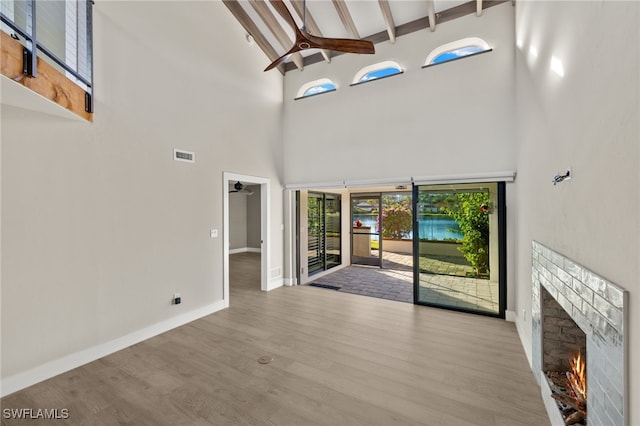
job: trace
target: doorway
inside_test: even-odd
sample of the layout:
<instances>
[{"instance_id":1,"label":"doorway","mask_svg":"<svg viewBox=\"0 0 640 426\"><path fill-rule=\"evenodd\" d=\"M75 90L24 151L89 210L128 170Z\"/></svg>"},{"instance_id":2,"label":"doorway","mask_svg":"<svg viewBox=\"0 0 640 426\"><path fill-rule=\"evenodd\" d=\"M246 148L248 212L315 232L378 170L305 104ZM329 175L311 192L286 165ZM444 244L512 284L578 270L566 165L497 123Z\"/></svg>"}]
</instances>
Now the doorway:
<instances>
[{"instance_id":1,"label":"doorway","mask_svg":"<svg viewBox=\"0 0 640 426\"><path fill-rule=\"evenodd\" d=\"M232 252L231 244L230 197L234 196L257 197L251 201L259 206L259 230L260 240L250 244L260 247L250 247L260 254L259 290L269 291L268 268L270 261L270 230L269 226L270 220L270 182L268 178L224 172L223 177L223 279L223 298L225 307L229 306L230 293L229 289L230 279L230 256ZM214 238L214 230L212 230L212 238ZM257 188L252 192L251 188ZM251 191L254 195L248 195Z\"/></svg>"},{"instance_id":2,"label":"doorway","mask_svg":"<svg viewBox=\"0 0 640 426\"><path fill-rule=\"evenodd\" d=\"M413 230L412 195L410 191L385 192L362 194L352 194L351 201L352 233L351 237L352 255L352 264L360 265L375 266L387 269L406 270L411 271L413 267L413 251L412 236Z\"/></svg>"},{"instance_id":3,"label":"doorway","mask_svg":"<svg viewBox=\"0 0 640 426\"><path fill-rule=\"evenodd\" d=\"M403 271L413 271L413 216L412 193L409 191L401 191L399 192L384 192L381 194L382 210L380 217L382 244L382 268Z\"/></svg>"},{"instance_id":4,"label":"doorway","mask_svg":"<svg viewBox=\"0 0 640 426\"><path fill-rule=\"evenodd\" d=\"M351 200L351 216L352 222L351 245L352 250L351 263L357 265L382 266L382 256L381 219L381 207L382 203L381 194L377 194L357 195L352 195Z\"/></svg>"}]
</instances>

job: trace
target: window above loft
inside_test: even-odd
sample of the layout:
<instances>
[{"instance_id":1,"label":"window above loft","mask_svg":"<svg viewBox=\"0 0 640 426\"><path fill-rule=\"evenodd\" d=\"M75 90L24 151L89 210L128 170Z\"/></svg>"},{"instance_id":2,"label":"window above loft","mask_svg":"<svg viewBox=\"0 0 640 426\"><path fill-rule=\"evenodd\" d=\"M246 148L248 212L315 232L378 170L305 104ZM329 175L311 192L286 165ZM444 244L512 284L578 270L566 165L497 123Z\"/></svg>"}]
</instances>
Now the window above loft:
<instances>
[{"instance_id":1,"label":"window above loft","mask_svg":"<svg viewBox=\"0 0 640 426\"><path fill-rule=\"evenodd\" d=\"M355 76L351 85L356 85L375 80L401 74L404 72L400 65L393 61L385 61L379 63L367 66L358 71Z\"/></svg>"},{"instance_id":2,"label":"window above loft","mask_svg":"<svg viewBox=\"0 0 640 426\"><path fill-rule=\"evenodd\" d=\"M323 78L316 80L303 84L298 91L295 99L301 99L325 93L336 91L337 87L335 83L331 80L327 78Z\"/></svg>"},{"instance_id":3,"label":"window above loft","mask_svg":"<svg viewBox=\"0 0 640 426\"><path fill-rule=\"evenodd\" d=\"M432 50L427 57L423 66L423 68L472 56L492 51L492 49L487 42L480 38L476 37L472 37L462 39L442 45Z\"/></svg>"}]
</instances>

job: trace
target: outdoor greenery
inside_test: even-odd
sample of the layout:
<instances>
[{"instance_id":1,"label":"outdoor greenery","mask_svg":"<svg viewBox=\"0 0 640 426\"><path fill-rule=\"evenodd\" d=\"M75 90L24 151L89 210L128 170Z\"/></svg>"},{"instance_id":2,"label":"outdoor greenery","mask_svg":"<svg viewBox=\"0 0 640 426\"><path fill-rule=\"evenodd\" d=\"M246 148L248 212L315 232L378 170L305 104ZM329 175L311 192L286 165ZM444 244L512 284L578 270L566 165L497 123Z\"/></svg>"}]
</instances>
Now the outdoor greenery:
<instances>
[{"instance_id":1,"label":"outdoor greenery","mask_svg":"<svg viewBox=\"0 0 640 426\"><path fill-rule=\"evenodd\" d=\"M383 226L382 234L384 238L402 239L403 238L408 237L412 229L412 214L411 210L403 206L395 206L393 207L385 207L382 212Z\"/></svg>"},{"instance_id":2,"label":"outdoor greenery","mask_svg":"<svg viewBox=\"0 0 640 426\"><path fill-rule=\"evenodd\" d=\"M411 200L410 196L403 194L391 194L383 196L382 223L383 223L382 236L386 238L401 239L409 237L413 229Z\"/></svg>"},{"instance_id":3,"label":"outdoor greenery","mask_svg":"<svg viewBox=\"0 0 640 426\"><path fill-rule=\"evenodd\" d=\"M488 214L489 198L489 192L473 192L469 193L459 193L455 194L458 202L443 208L444 212L456 220L459 227L463 234L462 244L459 249L478 274L487 274L489 271L489 218Z\"/></svg>"},{"instance_id":4,"label":"outdoor greenery","mask_svg":"<svg viewBox=\"0 0 640 426\"><path fill-rule=\"evenodd\" d=\"M441 215L445 209L457 206L459 202L455 192L420 192L418 198L418 208L421 215L425 214L430 215Z\"/></svg>"}]
</instances>

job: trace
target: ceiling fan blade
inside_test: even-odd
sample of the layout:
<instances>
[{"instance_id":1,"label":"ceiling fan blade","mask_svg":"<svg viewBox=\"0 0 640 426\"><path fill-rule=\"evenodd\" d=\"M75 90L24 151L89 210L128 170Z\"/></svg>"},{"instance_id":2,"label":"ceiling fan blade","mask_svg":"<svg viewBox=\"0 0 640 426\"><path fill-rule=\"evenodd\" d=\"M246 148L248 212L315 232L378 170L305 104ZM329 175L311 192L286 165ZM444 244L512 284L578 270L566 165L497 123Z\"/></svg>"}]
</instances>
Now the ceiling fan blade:
<instances>
[{"instance_id":1,"label":"ceiling fan blade","mask_svg":"<svg viewBox=\"0 0 640 426\"><path fill-rule=\"evenodd\" d=\"M375 54L374 44L370 41L354 39L328 38L314 36L306 32L304 28L302 30L298 28L294 18L282 0L269 0L272 6L290 25L294 30L296 40L294 46L287 52L272 62L264 71L268 71L276 67L287 60L291 54L304 50L313 48L331 50L349 53L370 54Z\"/></svg>"},{"instance_id":2,"label":"ceiling fan blade","mask_svg":"<svg viewBox=\"0 0 640 426\"><path fill-rule=\"evenodd\" d=\"M331 38L318 37L305 32L303 35L308 41L312 48L317 48L351 53L368 54L375 54L375 48L373 42L365 40L353 39Z\"/></svg>"},{"instance_id":3,"label":"ceiling fan blade","mask_svg":"<svg viewBox=\"0 0 640 426\"><path fill-rule=\"evenodd\" d=\"M275 60L264 69L264 72L268 71L276 67L287 60L290 56L291 54L295 52L296 45L293 49L283 55Z\"/></svg>"},{"instance_id":4,"label":"ceiling fan blade","mask_svg":"<svg viewBox=\"0 0 640 426\"><path fill-rule=\"evenodd\" d=\"M297 24L295 20L286 6L282 0L269 0L272 6L289 24L294 30L298 30Z\"/></svg>"}]
</instances>

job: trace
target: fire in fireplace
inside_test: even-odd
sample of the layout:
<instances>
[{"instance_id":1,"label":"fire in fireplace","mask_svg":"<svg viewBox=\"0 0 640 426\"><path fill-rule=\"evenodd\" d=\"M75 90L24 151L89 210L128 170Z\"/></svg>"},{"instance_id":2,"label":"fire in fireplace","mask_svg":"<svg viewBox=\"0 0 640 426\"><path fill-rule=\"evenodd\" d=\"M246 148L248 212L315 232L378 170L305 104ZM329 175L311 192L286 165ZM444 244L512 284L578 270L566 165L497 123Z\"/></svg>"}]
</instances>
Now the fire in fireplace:
<instances>
[{"instance_id":1,"label":"fire in fireplace","mask_svg":"<svg viewBox=\"0 0 640 426\"><path fill-rule=\"evenodd\" d=\"M585 359L581 352L571 358L570 362L571 366L570 370L565 372L551 371L547 372L546 376L552 391L552 396L556 401L566 425L585 425L587 416L586 371L586 364Z\"/></svg>"},{"instance_id":2,"label":"fire in fireplace","mask_svg":"<svg viewBox=\"0 0 640 426\"><path fill-rule=\"evenodd\" d=\"M578 400L582 401L586 404L587 393L586 382L586 363L581 353L579 353L573 357L570 362L571 366L571 370L567 374L571 388L573 392L573 396Z\"/></svg>"}]
</instances>

